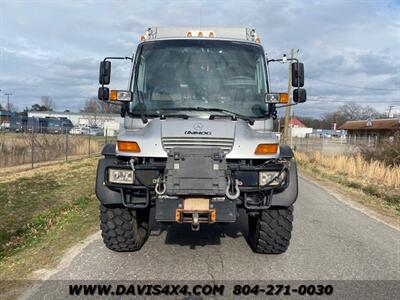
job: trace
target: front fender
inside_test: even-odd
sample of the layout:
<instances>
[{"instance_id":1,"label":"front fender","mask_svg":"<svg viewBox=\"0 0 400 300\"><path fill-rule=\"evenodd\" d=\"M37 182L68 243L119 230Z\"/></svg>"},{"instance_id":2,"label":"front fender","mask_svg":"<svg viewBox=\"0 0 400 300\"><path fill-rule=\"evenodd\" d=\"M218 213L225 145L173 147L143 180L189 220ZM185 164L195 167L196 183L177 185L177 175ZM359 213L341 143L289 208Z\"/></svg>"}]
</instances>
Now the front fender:
<instances>
[{"instance_id":1,"label":"front fender","mask_svg":"<svg viewBox=\"0 0 400 300\"><path fill-rule=\"evenodd\" d=\"M110 189L105 185L105 180L104 176L106 167L114 164L115 158L105 158L99 160L97 170L96 179L95 192L97 197L101 203L106 205L115 204L122 204L121 194Z\"/></svg>"},{"instance_id":2,"label":"front fender","mask_svg":"<svg viewBox=\"0 0 400 300\"><path fill-rule=\"evenodd\" d=\"M298 182L297 165L295 159L292 159L291 161L289 173L289 184L287 188L283 191L280 193L274 194L272 198L271 206L280 207L288 207L294 203L297 199L298 195Z\"/></svg>"}]
</instances>

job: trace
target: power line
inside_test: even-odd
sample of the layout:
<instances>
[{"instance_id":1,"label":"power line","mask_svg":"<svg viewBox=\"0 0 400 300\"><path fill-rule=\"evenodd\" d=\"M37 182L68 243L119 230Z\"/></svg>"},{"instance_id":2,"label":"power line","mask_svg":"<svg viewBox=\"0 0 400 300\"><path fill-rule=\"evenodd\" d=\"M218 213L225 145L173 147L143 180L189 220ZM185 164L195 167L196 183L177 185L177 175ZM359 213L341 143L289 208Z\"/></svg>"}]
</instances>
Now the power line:
<instances>
[{"instance_id":1,"label":"power line","mask_svg":"<svg viewBox=\"0 0 400 300\"><path fill-rule=\"evenodd\" d=\"M367 87L363 87L352 85L345 84L333 82L322 80L314 78L306 78L328 84L340 86L344 87L361 89L372 90L390 91L400 91L400 87L399 89L391 89L379 88Z\"/></svg>"}]
</instances>

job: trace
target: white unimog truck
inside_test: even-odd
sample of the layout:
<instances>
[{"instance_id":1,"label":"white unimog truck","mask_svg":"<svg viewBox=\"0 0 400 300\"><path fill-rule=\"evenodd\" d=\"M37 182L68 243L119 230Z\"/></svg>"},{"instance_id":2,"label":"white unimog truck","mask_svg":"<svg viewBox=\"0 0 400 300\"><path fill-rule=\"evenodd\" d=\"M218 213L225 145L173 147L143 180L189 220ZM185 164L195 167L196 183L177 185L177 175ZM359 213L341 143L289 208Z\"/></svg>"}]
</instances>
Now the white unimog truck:
<instances>
[{"instance_id":1,"label":"white unimog truck","mask_svg":"<svg viewBox=\"0 0 400 300\"><path fill-rule=\"evenodd\" d=\"M96 193L101 205L100 213L102 236L106 247L116 251L135 251L140 249L149 236L150 210L154 209L155 221L169 223L190 223L193 230L199 230L201 223L231 223L237 221L239 209L248 215L249 239L254 251L261 253L282 253L287 250L291 236L293 216L293 206L298 194L298 180L295 160L292 150L286 145L280 145L278 133L273 132L273 121L277 116L277 108L288 105L288 94L271 92L268 65L274 61L291 63L294 104L306 101L306 91L301 88L304 83L304 67L297 59L267 59L255 30L243 28L204 28L195 30L182 28L148 28L143 36L134 57L107 57L100 63L100 78L99 99L103 101L120 102L124 125L116 144L107 144L103 150L104 159L99 160L96 183ZM129 59L132 63L129 85L127 90L109 90L106 86L110 83L111 59Z\"/></svg>"}]
</instances>

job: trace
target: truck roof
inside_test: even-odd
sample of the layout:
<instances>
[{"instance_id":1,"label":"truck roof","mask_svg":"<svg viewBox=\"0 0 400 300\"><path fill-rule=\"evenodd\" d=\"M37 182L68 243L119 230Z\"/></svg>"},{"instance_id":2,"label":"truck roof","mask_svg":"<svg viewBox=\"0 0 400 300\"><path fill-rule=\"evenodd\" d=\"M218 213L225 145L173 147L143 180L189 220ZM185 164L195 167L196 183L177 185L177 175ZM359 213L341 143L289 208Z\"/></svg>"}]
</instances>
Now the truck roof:
<instances>
[{"instance_id":1,"label":"truck roof","mask_svg":"<svg viewBox=\"0 0 400 300\"><path fill-rule=\"evenodd\" d=\"M193 38L211 38L220 39L239 40L257 43L260 43L260 40L255 31L255 29L246 28L224 27L152 27L147 29L145 33L140 38L142 42L149 40L161 39L186 38L188 39Z\"/></svg>"}]
</instances>

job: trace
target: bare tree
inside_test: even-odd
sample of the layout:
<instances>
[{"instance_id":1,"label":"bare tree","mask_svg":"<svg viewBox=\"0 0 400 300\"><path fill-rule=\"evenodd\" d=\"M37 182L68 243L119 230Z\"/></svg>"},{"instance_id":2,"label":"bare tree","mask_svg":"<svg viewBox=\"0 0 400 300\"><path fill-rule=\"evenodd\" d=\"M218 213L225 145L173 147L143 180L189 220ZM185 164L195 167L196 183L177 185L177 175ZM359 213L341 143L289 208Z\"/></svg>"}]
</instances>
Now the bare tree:
<instances>
[{"instance_id":1,"label":"bare tree","mask_svg":"<svg viewBox=\"0 0 400 300\"><path fill-rule=\"evenodd\" d=\"M112 104L108 102L104 101L100 101L93 97L86 100L84 106L81 110L81 112L96 113L94 114L101 113L120 113L121 109L121 106L117 104Z\"/></svg>"},{"instance_id":2,"label":"bare tree","mask_svg":"<svg viewBox=\"0 0 400 300\"><path fill-rule=\"evenodd\" d=\"M99 101L95 98L91 98L86 100L84 106L81 110L81 112L94 113L96 113L95 114L100 112L100 108L98 104Z\"/></svg>"},{"instance_id":3,"label":"bare tree","mask_svg":"<svg viewBox=\"0 0 400 300\"><path fill-rule=\"evenodd\" d=\"M346 104L341 106L337 109L337 113L342 116L345 120L359 120L371 118L380 118L384 117L384 114L380 113L375 109L370 106L362 106L355 103L349 103L351 104Z\"/></svg>"},{"instance_id":4,"label":"bare tree","mask_svg":"<svg viewBox=\"0 0 400 300\"><path fill-rule=\"evenodd\" d=\"M10 102L7 106L7 110L10 112L16 112L18 111L18 107L15 105L11 103Z\"/></svg>"},{"instance_id":5,"label":"bare tree","mask_svg":"<svg viewBox=\"0 0 400 300\"><path fill-rule=\"evenodd\" d=\"M334 122L338 126L342 125L344 122L352 120L365 120L369 118L376 119L383 118L386 116L370 106L362 106L358 104L354 103L349 103L351 104L346 104L338 107L336 111L334 112L324 114L321 119L325 127L331 126Z\"/></svg>"},{"instance_id":6,"label":"bare tree","mask_svg":"<svg viewBox=\"0 0 400 300\"><path fill-rule=\"evenodd\" d=\"M98 101L101 108L101 112L104 113L112 113L117 114L121 112L121 105L119 104L112 103L104 101Z\"/></svg>"},{"instance_id":7,"label":"bare tree","mask_svg":"<svg viewBox=\"0 0 400 300\"><path fill-rule=\"evenodd\" d=\"M47 111L53 111L55 107L54 104L53 100L51 96L42 96L41 99L41 105L46 108Z\"/></svg>"}]
</instances>

